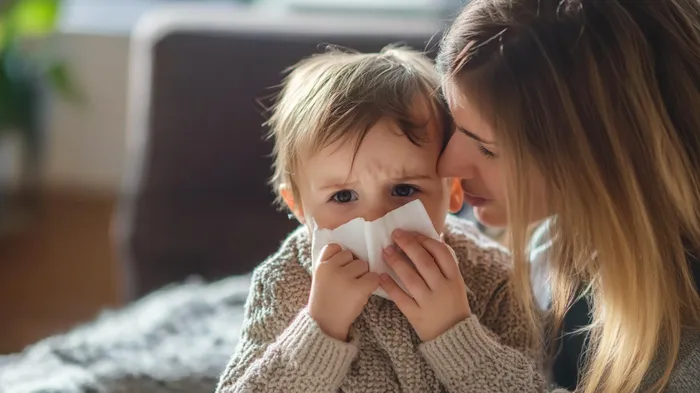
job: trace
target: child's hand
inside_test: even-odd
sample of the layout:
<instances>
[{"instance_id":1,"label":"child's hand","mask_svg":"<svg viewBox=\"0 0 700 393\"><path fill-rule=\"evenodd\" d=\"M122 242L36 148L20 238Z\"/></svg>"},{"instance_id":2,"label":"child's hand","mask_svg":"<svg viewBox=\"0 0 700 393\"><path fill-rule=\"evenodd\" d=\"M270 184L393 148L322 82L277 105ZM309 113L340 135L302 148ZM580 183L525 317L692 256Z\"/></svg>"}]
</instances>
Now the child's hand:
<instances>
[{"instance_id":1,"label":"child's hand","mask_svg":"<svg viewBox=\"0 0 700 393\"><path fill-rule=\"evenodd\" d=\"M309 302L309 309L310 315L327 335L342 341L346 341L352 324L362 311L372 293L379 287L379 276L375 273L369 272L369 266L367 262L356 259L350 251L343 250L337 244L332 244L325 247L320 256L321 261L314 272Z\"/></svg>"},{"instance_id":2,"label":"child's hand","mask_svg":"<svg viewBox=\"0 0 700 393\"><path fill-rule=\"evenodd\" d=\"M407 318L414 328L422 341L430 341L441 335L471 314L464 281L461 275L452 250L445 244L420 234L410 234L396 229L392 236L395 243L411 260L417 269L412 268L394 247L387 248L384 253L384 259L414 297L407 295L394 281L391 277L385 274L381 275L381 286Z\"/></svg>"}]
</instances>

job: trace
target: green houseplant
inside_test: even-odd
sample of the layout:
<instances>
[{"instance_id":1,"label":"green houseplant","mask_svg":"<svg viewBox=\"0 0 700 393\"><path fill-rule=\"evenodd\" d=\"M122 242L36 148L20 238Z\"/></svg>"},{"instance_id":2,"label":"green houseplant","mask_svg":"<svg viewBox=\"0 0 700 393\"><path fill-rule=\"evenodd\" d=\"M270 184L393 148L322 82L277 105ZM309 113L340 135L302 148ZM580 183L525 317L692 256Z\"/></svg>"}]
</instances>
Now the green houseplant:
<instances>
[{"instance_id":1,"label":"green houseplant","mask_svg":"<svg viewBox=\"0 0 700 393\"><path fill-rule=\"evenodd\" d=\"M11 133L15 133L21 144L21 158L19 179L18 200L24 202L35 199L38 188L42 158L42 150L45 127L44 117L47 99L52 91L71 99L79 98L69 76L65 62L56 57L55 46L51 38L57 24L61 0L11 0L0 2L0 144ZM6 225L10 211L9 187L5 179L0 179L0 229Z\"/></svg>"}]
</instances>

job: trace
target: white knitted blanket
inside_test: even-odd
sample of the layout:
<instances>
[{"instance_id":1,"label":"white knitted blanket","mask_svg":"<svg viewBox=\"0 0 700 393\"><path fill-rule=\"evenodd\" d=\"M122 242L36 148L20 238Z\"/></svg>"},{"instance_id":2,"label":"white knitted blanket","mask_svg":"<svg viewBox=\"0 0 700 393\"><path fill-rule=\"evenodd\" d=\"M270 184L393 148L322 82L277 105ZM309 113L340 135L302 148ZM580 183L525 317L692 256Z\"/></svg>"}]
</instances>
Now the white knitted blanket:
<instances>
[{"instance_id":1,"label":"white knitted blanket","mask_svg":"<svg viewBox=\"0 0 700 393\"><path fill-rule=\"evenodd\" d=\"M29 347L20 354L0 357L0 393L211 393L215 388L218 377L235 349L243 318L243 307L250 284L250 276L239 276L213 283L191 282L162 289L121 310L105 312L94 321L62 335L51 337Z\"/></svg>"}]
</instances>

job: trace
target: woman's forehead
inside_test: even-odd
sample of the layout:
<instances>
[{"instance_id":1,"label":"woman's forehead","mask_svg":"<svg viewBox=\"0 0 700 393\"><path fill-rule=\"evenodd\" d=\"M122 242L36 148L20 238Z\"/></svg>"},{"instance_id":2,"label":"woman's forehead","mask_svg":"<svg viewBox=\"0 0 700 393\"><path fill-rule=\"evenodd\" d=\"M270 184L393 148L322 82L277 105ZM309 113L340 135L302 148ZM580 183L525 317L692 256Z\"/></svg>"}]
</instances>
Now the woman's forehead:
<instances>
[{"instance_id":1,"label":"woman's forehead","mask_svg":"<svg viewBox=\"0 0 700 393\"><path fill-rule=\"evenodd\" d=\"M475 136L475 139L489 142L494 141L494 135L492 127L486 120L481 111L479 106L473 103L473 99L464 93L463 89L453 82L446 82L443 88L450 112L453 117L457 127Z\"/></svg>"}]
</instances>

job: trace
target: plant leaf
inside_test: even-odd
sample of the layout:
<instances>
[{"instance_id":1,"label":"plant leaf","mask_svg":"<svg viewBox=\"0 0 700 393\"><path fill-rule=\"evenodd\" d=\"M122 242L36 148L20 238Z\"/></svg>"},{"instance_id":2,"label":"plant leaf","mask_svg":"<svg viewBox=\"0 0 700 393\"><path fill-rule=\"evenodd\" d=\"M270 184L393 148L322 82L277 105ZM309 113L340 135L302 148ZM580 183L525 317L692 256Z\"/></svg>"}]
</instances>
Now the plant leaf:
<instances>
[{"instance_id":1,"label":"plant leaf","mask_svg":"<svg viewBox=\"0 0 700 393\"><path fill-rule=\"evenodd\" d=\"M65 98L75 101L82 102L83 100L83 94L77 89L67 65L65 62L57 62L50 65L47 71L47 76L49 81L54 89Z\"/></svg>"},{"instance_id":2,"label":"plant leaf","mask_svg":"<svg viewBox=\"0 0 700 393\"><path fill-rule=\"evenodd\" d=\"M6 18L1 15L0 16L0 51L2 51L6 45L7 42L8 32L7 33L8 27L5 19Z\"/></svg>"},{"instance_id":3,"label":"plant leaf","mask_svg":"<svg viewBox=\"0 0 700 393\"><path fill-rule=\"evenodd\" d=\"M8 16L9 20L5 23L11 23L17 35L24 37L40 37L52 33L56 25L60 0L21 0L12 7Z\"/></svg>"}]
</instances>

